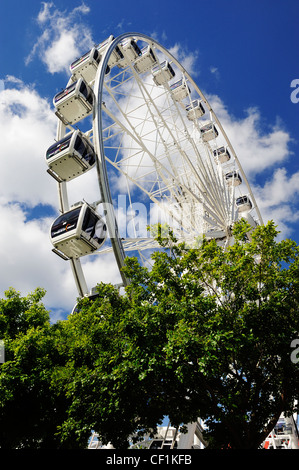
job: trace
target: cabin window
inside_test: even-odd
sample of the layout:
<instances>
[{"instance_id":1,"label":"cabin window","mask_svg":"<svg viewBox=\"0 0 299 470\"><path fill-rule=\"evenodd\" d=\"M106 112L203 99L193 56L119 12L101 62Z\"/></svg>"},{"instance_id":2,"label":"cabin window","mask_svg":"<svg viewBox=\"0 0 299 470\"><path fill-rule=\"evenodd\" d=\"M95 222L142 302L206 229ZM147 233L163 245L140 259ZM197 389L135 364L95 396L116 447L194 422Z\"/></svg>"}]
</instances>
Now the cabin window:
<instances>
[{"instance_id":1,"label":"cabin window","mask_svg":"<svg viewBox=\"0 0 299 470\"><path fill-rule=\"evenodd\" d=\"M63 98L66 95L73 91L76 87L77 82L74 83L65 89L61 92L60 92L56 95L54 99L55 101L56 102Z\"/></svg>"},{"instance_id":2,"label":"cabin window","mask_svg":"<svg viewBox=\"0 0 299 470\"><path fill-rule=\"evenodd\" d=\"M85 97L87 100L88 92L87 88L86 86L84 82L83 81L80 87L80 91Z\"/></svg>"},{"instance_id":3,"label":"cabin window","mask_svg":"<svg viewBox=\"0 0 299 470\"><path fill-rule=\"evenodd\" d=\"M67 213L63 214L56 220L52 226L51 231L51 236L52 238L57 236L64 232L66 232L70 230L72 230L77 227L77 224L81 208L77 208Z\"/></svg>"},{"instance_id":4,"label":"cabin window","mask_svg":"<svg viewBox=\"0 0 299 470\"><path fill-rule=\"evenodd\" d=\"M46 159L48 159L55 155L61 151L69 147L71 139L71 136L70 136L68 137L67 137L54 144L50 147L49 148L46 153Z\"/></svg>"},{"instance_id":5,"label":"cabin window","mask_svg":"<svg viewBox=\"0 0 299 470\"><path fill-rule=\"evenodd\" d=\"M105 230L105 226L99 216L93 212L92 212L90 208L87 208L84 218L83 224L82 226L82 230L88 234L88 235L99 243L100 243L106 238L104 237L103 236L103 231Z\"/></svg>"},{"instance_id":6,"label":"cabin window","mask_svg":"<svg viewBox=\"0 0 299 470\"><path fill-rule=\"evenodd\" d=\"M250 202L246 196L242 196L244 197L241 197L236 200L236 204L239 205L250 203Z\"/></svg>"},{"instance_id":7,"label":"cabin window","mask_svg":"<svg viewBox=\"0 0 299 470\"><path fill-rule=\"evenodd\" d=\"M79 153L80 155L84 155L85 152L86 154L86 146L83 141L81 137L79 136L77 136L74 147Z\"/></svg>"},{"instance_id":8,"label":"cabin window","mask_svg":"<svg viewBox=\"0 0 299 470\"><path fill-rule=\"evenodd\" d=\"M92 166L95 162L95 155L91 148L88 145L85 150L85 152L83 156L86 161L88 161L89 165Z\"/></svg>"},{"instance_id":9,"label":"cabin window","mask_svg":"<svg viewBox=\"0 0 299 470\"><path fill-rule=\"evenodd\" d=\"M93 239L93 236L94 238L96 225L99 219L98 218L95 213L92 212L90 208L87 208L84 218L83 224L82 226L82 230L89 234Z\"/></svg>"},{"instance_id":10,"label":"cabin window","mask_svg":"<svg viewBox=\"0 0 299 470\"><path fill-rule=\"evenodd\" d=\"M89 165L93 165L95 161L95 156L92 147L79 136L77 136L76 141L74 147L78 152L81 156L83 158L87 161L88 161Z\"/></svg>"},{"instance_id":11,"label":"cabin window","mask_svg":"<svg viewBox=\"0 0 299 470\"><path fill-rule=\"evenodd\" d=\"M88 52L79 58L74 61L71 65L71 68L75 68L79 63L84 61L89 55L91 51Z\"/></svg>"},{"instance_id":12,"label":"cabin window","mask_svg":"<svg viewBox=\"0 0 299 470\"><path fill-rule=\"evenodd\" d=\"M99 52L96 48L94 51L94 55L93 57L98 63L100 59Z\"/></svg>"},{"instance_id":13,"label":"cabin window","mask_svg":"<svg viewBox=\"0 0 299 470\"><path fill-rule=\"evenodd\" d=\"M117 47L116 45L115 50L117 54L118 54L121 59L125 58L124 57L118 45Z\"/></svg>"}]
</instances>

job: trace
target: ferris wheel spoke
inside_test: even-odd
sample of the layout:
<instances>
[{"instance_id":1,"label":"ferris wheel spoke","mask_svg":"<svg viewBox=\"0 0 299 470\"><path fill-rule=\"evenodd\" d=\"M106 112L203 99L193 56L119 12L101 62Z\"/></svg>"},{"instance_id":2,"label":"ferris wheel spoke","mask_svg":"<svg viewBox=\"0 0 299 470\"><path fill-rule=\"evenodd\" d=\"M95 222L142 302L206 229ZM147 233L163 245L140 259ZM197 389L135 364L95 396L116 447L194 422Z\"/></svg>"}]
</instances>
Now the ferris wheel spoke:
<instances>
[{"instance_id":1,"label":"ferris wheel spoke","mask_svg":"<svg viewBox=\"0 0 299 470\"><path fill-rule=\"evenodd\" d=\"M183 156L185 164L186 163L190 168L191 163L189 159L185 157L186 155L186 153L182 151L178 142L174 136L172 134L172 140L176 141L175 142L175 144L179 150L181 150L181 155ZM178 175L176 171L174 171L174 166L171 160L171 159L168 158L168 162L170 162L174 175L171 176L175 177L178 181L179 180ZM206 200L207 198L206 191L203 192L203 196ZM191 166L191 172L192 170L194 174L195 172L195 171L194 167ZM160 120L164 121L164 120L160 115ZM213 213L213 214L215 218L215 213ZM159 128L157 133L158 134L159 132ZM161 160L160 158L160 162L161 164ZM117 119L115 118L114 118L115 120ZM165 170L165 165L164 168ZM137 177L136 180L138 179Z\"/></svg>"},{"instance_id":2,"label":"ferris wheel spoke","mask_svg":"<svg viewBox=\"0 0 299 470\"><path fill-rule=\"evenodd\" d=\"M169 134L170 134L175 146L176 146L182 157L183 162L190 167L193 176L197 176L199 179L201 184L204 189L200 191L206 200L207 197L206 195L208 191L207 186L203 184L203 179L199 178L199 176L196 169L192 163L190 159L186 153L182 148L180 144L180 139L177 132L177 138L173 133L168 124L160 113L156 106L156 110L159 116L159 118L163 123L164 127L168 130ZM200 159L200 155L198 152L193 140L189 139L192 143L193 150L195 150L196 154ZM222 199L218 193L218 208L222 209ZM209 177L206 171L204 176L205 176L206 180ZM183 120L180 111L178 113L181 117L181 123ZM146 97L149 101L150 95L147 94ZM222 212L222 216L225 216L224 212ZM184 128L184 132L186 132L186 128ZM176 109L179 109L178 105ZM147 90L144 91L147 93ZM155 103L152 105L155 106ZM177 129L177 126L174 128ZM159 129L156 130L159 132ZM214 196L215 199L215 193Z\"/></svg>"},{"instance_id":3,"label":"ferris wheel spoke","mask_svg":"<svg viewBox=\"0 0 299 470\"><path fill-rule=\"evenodd\" d=\"M147 155L149 156L153 165L157 175L159 175L162 180L164 180L164 184L167 185L167 182L165 178L165 174L169 177L173 176L169 169L164 165L162 165L161 160L158 161L155 156L146 146L143 140L142 140L130 129L125 128L118 118L112 114L109 110L106 110L107 114L112 118L113 117L115 121L125 132L134 142L138 144L140 149ZM132 155L123 158L116 163L114 162L116 168L118 168L125 174L127 174L123 167L125 162L129 163L132 159ZM135 171L135 175L141 167L144 168L142 165L142 161L139 161L136 165L134 162ZM127 167L132 169L132 163ZM127 176L133 179L131 175ZM145 177L144 173L142 176ZM118 156L120 153L118 151ZM132 149L132 146L129 147ZM123 147L120 148L123 150ZM138 180L138 177L135 178Z\"/></svg>"}]
</instances>

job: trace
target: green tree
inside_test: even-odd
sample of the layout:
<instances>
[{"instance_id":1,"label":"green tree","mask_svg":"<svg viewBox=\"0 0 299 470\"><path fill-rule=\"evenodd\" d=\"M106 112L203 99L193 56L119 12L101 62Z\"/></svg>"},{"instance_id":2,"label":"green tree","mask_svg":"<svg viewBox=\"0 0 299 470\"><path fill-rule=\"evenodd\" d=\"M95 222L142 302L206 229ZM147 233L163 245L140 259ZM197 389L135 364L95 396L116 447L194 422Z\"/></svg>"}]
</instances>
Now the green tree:
<instances>
[{"instance_id":1,"label":"green tree","mask_svg":"<svg viewBox=\"0 0 299 470\"><path fill-rule=\"evenodd\" d=\"M234 227L234 244L224 249L212 241L204 240L193 248L178 244L173 237L162 239L163 229L156 232L162 248L153 254L153 268L149 270L141 266L136 258L128 258L124 270L131 282L123 296L111 285L99 284L97 300L81 299L78 304L78 311L63 321L50 325L48 313L41 302L45 291L39 289L23 298L11 288L0 302L0 338L5 341L5 363L0 365L0 448L86 448L91 429L97 431L104 443L112 442L116 448L125 448L132 436L154 431L166 414L175 426L194 421L198 417L203 418L208 426L207 438L210 448L258 448L283 412L294 413L299 386L299 363L291 359L293 339L298 338L299 326L298 308L299 288L298 246L291 240L277 241L277 230L272 222L253 231L248 242L249 225L243 220Z\"/></svg>"},{"instance_id":2,"label":"green tree","mask_svg":"<svg viewBox=\"0 0 299 470\"><path fill-rule=\"evenodd\" d=\"M60 429L62 441L69 439L82 445L90 429L97 431L104 442L112 442L117 448L126 447L130 435L153 431L167 414L174 426L193 421L198 417L204 418L208 427L207 437L210 448L258 448L283 412L293 413L299 389L299 365L291 359L291 341L298 336L299 264L298 247L293 240L276 241L278 231L272 222L253 230L248 243L249 225L244 220L235 225L233 232L235 243L224 250L214 242L205 240L193 249L180 245L170 236L170 241L158 237L160 243L167 249L153 253L153 267L150 271L141 266L135 258L127 259L124 271L131 281L123 297L111 285L98 285L99 296L92 304L86 299L81 301L79 311L65 322L65 346L69 359L56 382L71 402L66 419Z\"/></svg>"},{"instance_id":3,"label":"green tree","mask_svg":"<svg viewBox=\"0 0 299 470\"><path fill-rule=\"evenodd\" d=\"M25 448L52 448L61 446L57 433L57 426L63 422L68 404L64 395L60 395L52 385L52 377L55 367L66 364L59 352L60 335L57 326L50 324L49 315L41 301L45 293L43 289L38 289L24 298L12 288L5 292L6 299L0 299L0 338L4 341L5 349L5 362L0 365L0 449Z\"/></svg>"}]
</instances>

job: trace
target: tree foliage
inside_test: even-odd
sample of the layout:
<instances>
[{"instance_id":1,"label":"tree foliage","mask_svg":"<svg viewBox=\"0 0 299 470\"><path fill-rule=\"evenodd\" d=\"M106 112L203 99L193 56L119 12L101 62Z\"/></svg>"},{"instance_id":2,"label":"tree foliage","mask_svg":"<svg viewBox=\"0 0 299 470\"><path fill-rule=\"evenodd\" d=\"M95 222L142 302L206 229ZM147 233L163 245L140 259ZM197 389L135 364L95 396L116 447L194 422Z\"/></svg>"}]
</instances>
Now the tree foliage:
<instances>
[{"instance_id":1,"label":"tree foliage","mask_svg":"<svg viewBox=\"0 0 299 470\"><path fill-rule=\"evenodd\" d=\"M205 420L209 430L206 435L210 448L257 448L274 426L281 413L294 411L294 401L298 396L298 365L290 360L291 342L299 330L298 305L298 247L292 240L276 241L277 232L273 222L258 228L251 234L252 241L248 242L248 224L243 220L234 229L235 243L225 250L212 241L205 240L193 250L176 244L176 240L158 237L161 245L170 248L153 253L153 268L149 270L141 266L136 258L127 258L125 272L130 282L123 297L112 286L98 285L99 297L92 305L86 300L82 302L80 312L68 320L78 341L71 339L68 348L73 351L73 365L72 380L66 386L75 399L64 429L64 433L80 431L84 422L97 431L104 442L112 441L116 447L126 446L128 436L138 432L151 432L166 414L175 426L195 420L199 416Z\"/></svg>"},{"instance_id":2,"label":"tree foliage","mask_svg":"<svg viewBox=\"0 0 299 470\"><path fill-rule=\"evenodd\" d=\"M131 281L123 296L112 285L98 284L98 298L92 302L85 298L79 301L77 312L55 325L50 325L45 308L40 304L41 290L23 299L13 291L8 292L7 300L0 301L0 332L6 343L7 362L0 366L1 447L7 444L3 429L8 426L10 439L14 428L10 417L19 415L25 424L29 412L31 417L27 439L25 427L18 434L17 439L23 446L86 447L91 430L96 430L104 443L112 442L116 448L127 447L129 439L145 432L153 432L166 414L175 426L203 418L208 428L206 435L210 448L257 448L274 426L281 413L293 413L299 389L299 364L291 359L291 341L298 337L299 327L298 309L299 291L298 247L293 240L277 241L277 231L272 221L252 231L248 242L249 227L244 220L234 226L234 244L224 249L212 241L204 240L194 248L179 245L171 235L165 240L158 232L158 239L163 248L153 254L153 268L149 270L141 266L136 258L127 258L124 272Z\"/></svg>"},{"instance_id":3,"label":"tree foliage","mask_svg":"<svg viewBox=\"0 0 299 470\"><path fill-rule=\"evenodd\" d=\"M5 346L5 362L0 365L0 448L28 448L55 447L60 444L55 435L57 425L63 417L66 406L64 398L58 397L51 385L51 376L54 366L57 362L57 349L55 345L54 327L50 327L49 315L41 301L45 293L42 289L37 289L26 297L22 296L12 288L5 292L6 298L0 300L0 336Z\"/></svg>"}]
</instances>

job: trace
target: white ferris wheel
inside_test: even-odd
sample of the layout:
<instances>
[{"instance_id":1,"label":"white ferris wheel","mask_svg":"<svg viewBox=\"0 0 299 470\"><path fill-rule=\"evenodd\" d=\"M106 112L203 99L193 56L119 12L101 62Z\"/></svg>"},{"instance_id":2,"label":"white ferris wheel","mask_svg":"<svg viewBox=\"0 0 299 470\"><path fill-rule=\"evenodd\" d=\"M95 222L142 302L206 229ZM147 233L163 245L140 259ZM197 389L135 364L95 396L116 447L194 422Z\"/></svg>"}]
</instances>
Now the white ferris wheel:
<instances>
[{"instance_id":1,"label":"white ferris wheel","mask_svg":"<svg viewBox=\"0 0 299 470\"><path fill-rule=\"evenodd\" d=\"M79 295L90 295L81 264L81 258L86 255L113 252L120 272L127 254L136 252L146 259L145 253L156 246L154 238L139 227L140 219L135 214L146 214L146 223L165 221L172 229L179 240L191 241L203 235L215 239L224 246L231 243L231 226L237 220L244 216L253 227L263 222L253 194L235 151L222 126L205 96L179 61L165 48L152 38L140 33L126 33L115 38L111 36L105 41L97 45L70 65L71 76L65 89L56 94L53 101L58 119L56 142L47 150L46 159L49 173L57 180L60 215L51 226L51 240L56 254L70 261ZM69 184L90 170L95 172L99 185L99 198L94 202L83 200L70 206L68 192ZM126 198L126 202L133 211L129 232L120 227L116 199L119 194ZM128 280L122 275L123 285Z\"/></svg>"}]
</instances>

